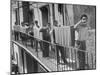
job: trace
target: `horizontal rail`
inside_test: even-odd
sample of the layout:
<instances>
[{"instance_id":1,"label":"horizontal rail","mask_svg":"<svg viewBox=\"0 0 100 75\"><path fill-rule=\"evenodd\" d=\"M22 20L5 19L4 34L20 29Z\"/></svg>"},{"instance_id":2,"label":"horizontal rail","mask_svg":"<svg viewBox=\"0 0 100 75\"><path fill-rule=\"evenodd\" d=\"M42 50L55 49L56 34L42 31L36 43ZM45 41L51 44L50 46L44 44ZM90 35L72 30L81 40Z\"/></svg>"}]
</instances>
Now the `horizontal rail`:
<instances>
[{"instance_id":1,"label":"horizontal rail","mask_svg":"<svg viewBox=\"0 0 100 75\"><path fill-rule=\"evenodd\" d=\"M35 37L29 34L19 31L16 32L18 32L26 35L32 38L34 38L40 41L43 41L52 45L54 45L63 46L61 47L72 49L77 51L86 52L88 53L90 51L85 50L81 50L75 47L70 47L72 46L67 47L60 44L57 44L56 42L56 44L42 39L42 40Z\"/></svg>"}]
</instances>

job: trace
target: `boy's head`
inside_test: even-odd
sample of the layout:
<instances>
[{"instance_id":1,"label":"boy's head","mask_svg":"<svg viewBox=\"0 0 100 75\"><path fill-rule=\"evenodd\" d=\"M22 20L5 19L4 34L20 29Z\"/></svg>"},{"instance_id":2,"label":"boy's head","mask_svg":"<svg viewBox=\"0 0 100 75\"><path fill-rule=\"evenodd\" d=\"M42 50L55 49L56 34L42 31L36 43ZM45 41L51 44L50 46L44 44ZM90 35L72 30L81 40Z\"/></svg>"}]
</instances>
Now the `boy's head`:
<instances>
[{"instance_id":1,"label":"boy's head","mask_svg":"<svg viewBox=\"0 0 100 75\"><path fill-rule=\"evenodd\" d=\"M86 23L88 20L88 16L85 14L83 14L80 19L81 19L82 24L83 23Z\"/></svg>"},{"instance_id":2,"label":"boy's head","mask_svg":"<svg viewBox=\"0 0 100 75\"><path fill-rule=\"evenodd\" d=\"M38 23L37 19L35 22L36 26Z\"/></svg>"}]
</instances>

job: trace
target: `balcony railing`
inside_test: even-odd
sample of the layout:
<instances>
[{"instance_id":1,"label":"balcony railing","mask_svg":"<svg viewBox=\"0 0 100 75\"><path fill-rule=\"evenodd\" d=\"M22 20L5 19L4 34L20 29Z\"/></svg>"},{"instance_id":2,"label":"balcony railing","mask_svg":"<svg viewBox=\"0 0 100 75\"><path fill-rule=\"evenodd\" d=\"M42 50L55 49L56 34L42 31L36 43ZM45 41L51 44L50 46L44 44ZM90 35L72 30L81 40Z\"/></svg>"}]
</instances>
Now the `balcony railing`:
<instances>
[{"instance_id":1,"label":"balcony railing","mask_svg":"<svg viewBox=\"0 0 100 75\"><path fill-rule=\"evenodd\" d=\"M24 46L27 51L29 50L30 54L32 53L43 63L53 72L54 71L63 71L80 70L79 67L80 66L79 63L83 64L81 65L85 67L84 70L86 70L95 69L96 67L96 61L94 53L82 50L80 50L74 47L66 47L58 44L54 44L50 42L43 40L38 39L33 36L29 35L29 34L18 31L17 31L19 36L17 37L19 38L15 39L17 45L17 42ZM44 48L46 46L50 47L46 49L48 49L50 50L44 51L43 47ZM49 53L49 56L47 57L43 56L47 54L47 53ZM79 55L82 57L83 55L83 58L81 58L77 55L81 54ZM12 40L14 37L14 35L12 35ZM83 60L84 60L84 62L80 61Z\"/></svg>"},{"instance_id":2,"label":"balcony railing","mask_svg":"<svg viewBox=\"0 0 100 75\"><path fill-rule=\"evenodd\" d=\"M15 51L14 46L15 45L19 48L23 49L24 51L25 52L30 55L33 59L33 62L35 60L38 65L38 70L34 72L36 73L39 71L40 72L50 72L51 71L44 63L39 60L35 54L36 53L33 54L30 50L20 43L17 42L13 40L10 42L12 42L12 46L14 47L12 47ZM24 67L26 66L23 66L23 72L21 71L22 72L18 71L17 74L20 74L27 73L29 72L25 72L26 67L25 69ZM18 65L18 55L17 57L17 67ZM28 61L23 61L25 63ZM20 65L19 67L21 67ZM31 71L33 72L35 71ZM24 54L24 53L23 52L23 54ZM21 59L21 58L20 57L20 59ZM23 60L23 59L22 58L22 60ZM15 60L15 62L16 62L16 61ZM23 65L24 65L24 64L23 63ZM32 65L32 64L31 63L31 65ZM13 69L13 68L12 67L12 69Z\"/></svg>"}]
</instances>

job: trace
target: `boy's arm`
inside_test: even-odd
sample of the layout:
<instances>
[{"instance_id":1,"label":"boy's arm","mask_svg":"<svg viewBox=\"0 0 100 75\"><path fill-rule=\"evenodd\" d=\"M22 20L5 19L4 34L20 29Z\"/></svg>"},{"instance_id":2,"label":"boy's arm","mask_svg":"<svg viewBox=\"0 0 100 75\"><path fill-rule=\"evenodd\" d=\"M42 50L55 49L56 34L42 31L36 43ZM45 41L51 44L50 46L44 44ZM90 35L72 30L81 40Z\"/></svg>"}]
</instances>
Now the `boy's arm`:
<instances>
[{"instance_id":1,"label":"boy's arm","mask_svg":"<svg viewBox=\"0 0 100 75\"><path fill-rule=\"evenodd\" d=\"M53 33L53 29L51 29L49 33L52 34Z\"/></svg>"},{"instance_id":2,"label":"boy's arm","mask_svg":"<svg viewBox=\"0 0 100 75\"><path fill-rule=\"evenodd\" d=\"M78 28L77 27L81 22L81 20L75 24L74 27L74 28Z\"/></svg>"}]
</instances>

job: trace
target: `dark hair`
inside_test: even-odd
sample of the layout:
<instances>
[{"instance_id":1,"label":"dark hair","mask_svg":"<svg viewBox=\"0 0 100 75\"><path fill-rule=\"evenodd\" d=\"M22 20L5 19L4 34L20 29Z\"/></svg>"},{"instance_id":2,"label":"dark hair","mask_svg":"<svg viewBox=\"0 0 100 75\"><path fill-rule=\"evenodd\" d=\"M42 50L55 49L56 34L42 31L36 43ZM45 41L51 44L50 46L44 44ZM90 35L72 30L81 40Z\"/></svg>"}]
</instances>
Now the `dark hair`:
<instances>
[{"instance_id":1,"label":"dark hair","mask_svg":"<svg viewBox=\"0 0 100 75\"><path fill-rule=\"evenodd\" d=\"M38 23L37 19L35 22L36 23Z\"/></svg>"},{"instance_id":2,"label":"dark hair","mask_svg":"<svg viewBox=\"0 0 100 75\"><path fill-rule=\"evenodd\" d=\"M85 17L88 19L88 16L85 14L81 15L81 19L80 17L81 20L84 16Z\"/></svg>"}]
</instances>

